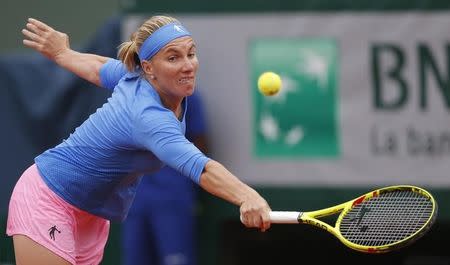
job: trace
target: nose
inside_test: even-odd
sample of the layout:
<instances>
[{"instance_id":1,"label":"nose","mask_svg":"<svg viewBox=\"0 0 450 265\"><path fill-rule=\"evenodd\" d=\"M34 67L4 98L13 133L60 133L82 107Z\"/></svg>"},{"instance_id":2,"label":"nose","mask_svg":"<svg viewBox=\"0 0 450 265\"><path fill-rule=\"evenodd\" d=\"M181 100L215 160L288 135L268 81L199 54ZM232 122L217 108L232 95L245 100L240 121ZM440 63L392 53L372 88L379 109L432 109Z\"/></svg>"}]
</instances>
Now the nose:
<instances>
[{"instance_id":1,"label":"nose","mask_svg":"<svg viewBox=\"0 0 450 265\"><path fill-rule=\"evenodd\" d=\"M187 57L184 58L183 64L182 71L187 72L194 71L196 66L196 64L195 59Z\"/></svg>"}]
</instances>

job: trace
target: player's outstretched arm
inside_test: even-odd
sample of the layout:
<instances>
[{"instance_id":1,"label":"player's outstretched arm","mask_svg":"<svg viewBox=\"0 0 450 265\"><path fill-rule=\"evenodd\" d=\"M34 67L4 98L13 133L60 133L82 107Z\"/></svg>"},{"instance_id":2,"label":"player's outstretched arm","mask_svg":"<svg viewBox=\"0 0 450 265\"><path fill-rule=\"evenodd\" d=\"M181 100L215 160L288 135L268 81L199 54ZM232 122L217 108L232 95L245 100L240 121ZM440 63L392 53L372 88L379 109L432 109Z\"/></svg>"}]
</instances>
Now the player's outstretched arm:
<instances>
[{"instance_id":1,"label":"player's outstretched arm","mask_svg":"<svg viewBox=\"0 0 450 265\"><path fill-rule=\"evenodd\" d=\"M236 205L240 206L241 219L245 226L258 228L264 231L270 228L270 221L269 216L270 208L265 199L264 199L253 189L241 181L224 167L224 166L214 160L210 160L206 165L200 179L200 186L207 191L212 194Z\"/></svg>"},{"instance_id":2,"label":"player's outstretched arm","mask_svg":"<svg viewBox=\"0 0 450 265\"><path fill-rule=\"evenodd\" d=\"M71 49L68 35L58 31L36 19L30 18L27 20L26 28L21 31L26 37L23 41L24 45L39 52L62 67L72 72L82 78L100 87L100 80L99 73L101 66L110 58L97 55L77 52Z\"/></svg>"}]
</instances>

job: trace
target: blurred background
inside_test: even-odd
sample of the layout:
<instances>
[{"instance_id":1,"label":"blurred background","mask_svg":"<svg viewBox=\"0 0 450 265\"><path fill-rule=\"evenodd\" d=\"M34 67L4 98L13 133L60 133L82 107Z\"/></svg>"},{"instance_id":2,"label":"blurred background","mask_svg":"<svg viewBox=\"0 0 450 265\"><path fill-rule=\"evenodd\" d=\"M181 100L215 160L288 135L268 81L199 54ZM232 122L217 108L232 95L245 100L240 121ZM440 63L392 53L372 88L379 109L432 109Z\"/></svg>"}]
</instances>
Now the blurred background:
<instances>
[{"instance_id":1,"label":"blurred background","mask_svg":"<svg viewBox=\"0 0 450 265\"><path fill-rule=\"evenodd\" d=\"M437 222L430 232L412 246L394 253L372 256L353 252L342 245L330 234L310 226L274 225L266 234L246 229L240 224L238 208L201 192L195 209L198 222L197 244L199 265L282 264L311 258L318 261L375 264L450 264L447 239L450 234L450 165L450 41L450 2L442 0L388 1L279 1L232 0L216 3L200 0L186 2L178 0L156 2L140 0L56 1L52 0L32 1L17 0L4 2L0 14L0 28L3 36L0 45L0 117L4 129L0 130L2 174L0 178L0 230L5 231L8 201L14 185L21 173L39 153L63 140L107 99L108 92L79 79L23 46L21 30L29 17L35 17L68 34L74 49L114 57L118 45L129 36L144 19L154 14L168 14L177 17L192 33L197 43L200 66L198 82L205 106L211 157L221 162L266 197L273 210L292 210L307 211L335 205L382 186L400 184L418 185L429 189L439 202L439 213ZM271 70L280 74L283 81L282 91L276 97L264 98L257 92L256 81L260 73ZM114 222L102 264L121 264L120 224ZM3 234L0 238L0 264L15 264L11 239Z\"/></svg>"}]
</instances>

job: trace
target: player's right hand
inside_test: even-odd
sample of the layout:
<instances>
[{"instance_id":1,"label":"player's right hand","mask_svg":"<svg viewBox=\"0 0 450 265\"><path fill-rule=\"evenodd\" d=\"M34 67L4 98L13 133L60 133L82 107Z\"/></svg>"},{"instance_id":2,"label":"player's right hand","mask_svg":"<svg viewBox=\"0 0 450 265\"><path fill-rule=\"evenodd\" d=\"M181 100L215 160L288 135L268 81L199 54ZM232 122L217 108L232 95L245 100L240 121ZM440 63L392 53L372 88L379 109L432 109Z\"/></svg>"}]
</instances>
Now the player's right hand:
<instances>
[{"instance_id":1,"label":"player's right hand","mask_svg":"<svg viewBox=\"0 0 450 265\"><path fill-rule=\"evenodd\" d=\"M256 193L250 196L241 204L240 208L240 212L241 222L247 227L259 228L263 232L269 229L271 224L269 214L271 210L267 202L260 195Z\"/></svg>"}]
</instances>

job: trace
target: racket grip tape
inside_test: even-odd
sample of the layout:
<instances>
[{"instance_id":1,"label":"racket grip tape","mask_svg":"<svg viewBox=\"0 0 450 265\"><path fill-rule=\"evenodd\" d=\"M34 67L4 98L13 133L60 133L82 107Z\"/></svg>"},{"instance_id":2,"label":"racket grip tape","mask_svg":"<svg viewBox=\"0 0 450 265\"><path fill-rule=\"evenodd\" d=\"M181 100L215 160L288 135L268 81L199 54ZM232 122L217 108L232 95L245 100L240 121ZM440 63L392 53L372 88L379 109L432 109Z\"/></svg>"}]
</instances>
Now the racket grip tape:
<instances>
[{"instance_id":1,"label":"racket grip tape","mask_svg":"<svg viewBox=\"0 0 450 265\"><path fill-rule=\"evenodd\" d=\"M292 211L273 211L269 213L271 223L276 224L298 224L298 218L301 213L302 212Z\"/></svg>"},{"instance_id":2,"label":"racket grip tape","mask_svg":"<svg viewBox=\"0 0 450 265\"><path fill-rule=\"evenodd\" d=\"M272 211L268 213L270 218L271 223L278 224L298 224L298 218L301 213L302 212L290 211ZM240 219L241 223L244 223L242 215L241 214Z\"/></svg>"}]
</instances>

